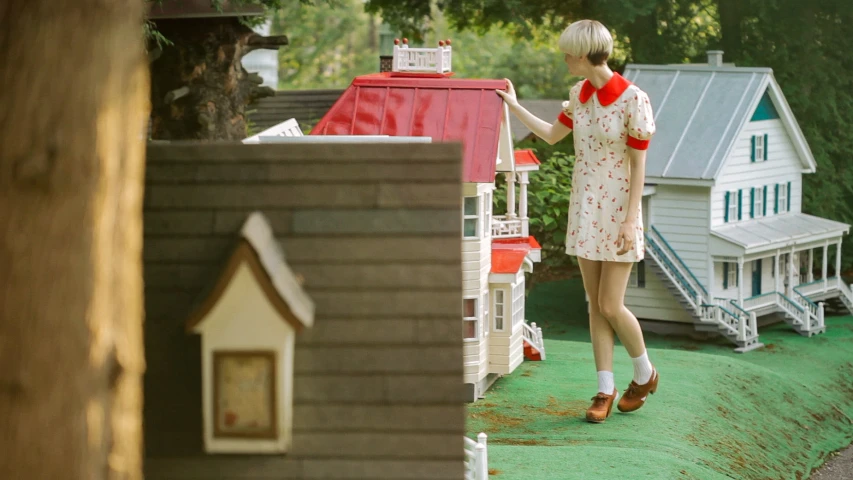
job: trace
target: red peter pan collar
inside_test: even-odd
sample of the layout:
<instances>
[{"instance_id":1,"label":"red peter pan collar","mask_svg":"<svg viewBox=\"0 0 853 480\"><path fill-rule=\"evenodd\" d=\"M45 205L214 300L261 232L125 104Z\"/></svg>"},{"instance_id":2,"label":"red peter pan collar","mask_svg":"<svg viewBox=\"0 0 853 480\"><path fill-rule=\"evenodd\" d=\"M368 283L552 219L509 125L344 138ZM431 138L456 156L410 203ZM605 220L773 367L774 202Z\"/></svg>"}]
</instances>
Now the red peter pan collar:
<instances>
[{"instance_id":1,"label":"red peter pan collar","mask_svg":"<svg viewBox=\"0 0 853 480\"><path fill-rule=\"evenodd\" d=\"M601 106L608 106L616 101L632 83L624 78L619 73L615 72L609 81L600 89L596 89L589 80L585 80L579 94L579 99L581 103L586 103L596 91Z\"/></svg>"}]
</instances>

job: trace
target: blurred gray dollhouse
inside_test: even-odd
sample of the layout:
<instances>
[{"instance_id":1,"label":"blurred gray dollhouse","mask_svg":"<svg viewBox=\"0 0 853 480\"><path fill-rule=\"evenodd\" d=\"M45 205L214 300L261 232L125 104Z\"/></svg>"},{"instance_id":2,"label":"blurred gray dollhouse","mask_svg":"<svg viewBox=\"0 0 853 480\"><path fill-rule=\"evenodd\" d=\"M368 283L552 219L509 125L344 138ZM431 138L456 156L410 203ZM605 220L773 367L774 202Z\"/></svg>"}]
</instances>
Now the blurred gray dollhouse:
<instances>
[{"instance_id":1,"label":"blurred gray dollhouse","mask_svg":"<svg viewBox=\"0 0 853 480\"><path fill-rule=\"evenodd\" d=\"M825 332L823 301L836 297L853 313L853 292L840 276L842 236L849 233L850 225L802 212L803 175L816 172L816 163L805 138L770 68L745 68L723 63L721 51L710 51L707 64L655 65L628 64L623 76L650 94L658 130L648 150L642 208L647 242L645 260L634 266L625 303L647 327L716 332L731 340L741 352L761 347L758 334L759 319L772 314L783 317L798 333L808 336Z\"/></svg>"}]
</instances>

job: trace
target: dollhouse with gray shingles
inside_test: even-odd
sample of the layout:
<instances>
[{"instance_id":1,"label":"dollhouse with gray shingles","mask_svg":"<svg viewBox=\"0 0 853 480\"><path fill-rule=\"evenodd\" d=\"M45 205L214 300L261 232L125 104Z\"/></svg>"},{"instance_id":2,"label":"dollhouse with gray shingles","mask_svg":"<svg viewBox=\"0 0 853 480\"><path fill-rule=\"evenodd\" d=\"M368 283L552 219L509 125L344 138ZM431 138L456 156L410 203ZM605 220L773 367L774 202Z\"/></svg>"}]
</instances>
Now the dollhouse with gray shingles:
<instances>
[{"instance_id":1,"label":"dollhouse with gray shingles","mask_svg":"<svg viewBox=\"0 0 853 480\"><path fill-rule=\"evenodd\" d=\"M429 137L433 141L461 141L464 147L462 242L463 269L462 332L464 339L464 375L469 400L478 399L498 376L510 374L526 357L533 360L545 359L541 328L526 323L524 316L525 272L532 272L533 264L541 260L541 247L528 231L527 192L530 172L538 170L539 162L530 151L514 152L508 109L495 91L506 87L504 80L452 79L450 41L440 43L439 48L409 48L405 40L396 42L391 68L379 73L357 77L312 131L311 135L349 135ZM503 174L508 186L507 212L494 216L492 208L497 173ZM427 165L413 166L413 173Z\"/></svg>"},{"instance_id":2,"label":"dollhouse with gray shingles","mask_svg":"<svg viewBox=\"0 0 853 480\"><path fill-rule=\"evenodd\" d=\"M853 312L853 291L839 276L842 238L851 226L802 212L803 174L816 172L815 158L770 68L741 68L722 63L722 51L708 52L708 65L627 65L624 76L649 94L659 129L648 151L642 209L647 240L646 259L635 266L625 303L648 328L666 322L671 332L676 325L720 333L737 345L737 352L761 347L758 337L758 317L778 313L800 334L808 336L825 332L823 300L836 297ZM829 275L830 258L834 256L834 276Z\"/></svg>"}]
</instances>

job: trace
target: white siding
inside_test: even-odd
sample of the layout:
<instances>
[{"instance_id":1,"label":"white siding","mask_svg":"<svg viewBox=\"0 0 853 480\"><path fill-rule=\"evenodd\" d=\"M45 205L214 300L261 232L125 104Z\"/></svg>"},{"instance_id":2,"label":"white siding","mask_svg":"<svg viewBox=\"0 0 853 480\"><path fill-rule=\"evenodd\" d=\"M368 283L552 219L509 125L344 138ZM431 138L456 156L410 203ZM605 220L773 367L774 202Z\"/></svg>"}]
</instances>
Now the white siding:
<instances>
[{"instance_id":1,"label":"white siding","mask_svg":"<svg viewBox=\"0 0 853 480\"><path fill-rule=\"evenodd\" d=\"M495 311L494 298L494 290L504 290L504 332L495 332L493 327L490 341L488 373L509 374L523 361L523 331L525 296L525 278L523 272L519 272L512 284L492 284L492 300L491 311Z\"/></svg>"},{"instance_id":2,"label":"white siding","mask_svg":"<svg viewBox=\"0 0 853 480\"><path fill-rule=\"evenodd\" d=\"M658 185L655 195L652 196L649 215L651 223L686 264L699 281L706 285L710 282L708 257L709 211L708 187L693 187L669 185Z\"/></svg>"},{"instance_id":3,"label":"white siding","mask_svg":"<svg viewBox=\"0 0 853 480\"><path fill-rule=\"evenodd\" d=\"M645 287L629 287L626 292L625 299L625 304L637 318L650 320L692 323L692 320L685 309L665 287L661 279L646 266L645 277ZM648 258L646 262L652 262Z\"/></svg>"},{"instance_id":4,"label":"white siding","mask_svg":"<svg viewBox=\"0 0 853 480\"><path fill-rule=\"evenodd\" d=\"M748 123L737 139L735 147L724 165L715 185L711 190L712 207L711 226L719 226L724 224L725 192L743 189L742 217L744 221L749 218L750 208L750 188L767 186L767 215L774 215L775 185L791 183L791 211L797 212L801 211L802 173L804 166L797 154L781 120L775 119ZM766 161L751 162L751 136L768 134L768 153Z\"/></svg>"},{"instance_id":5,"label":"white siding","mask_svg":"<svg viewBox=\"0 0 853 480\"><path fill-rule=\"evenodd\" d=\"M484 190L490 190L487 184L464 184L463 189L463 196L477 196L479 200L480 223L479 228L480 236L476 239L462 238L462 255L463 297L467 298L474 297L478 298L478 340L465 340L463 358L465 383L477 383L488 375L489 356L489 336L493 335L490 328L487 336L484 322L490 321L490 316L484 312L491 311L491 305L487 306L483 304L483 294L489 291L488 277L491 269L491 229L485 224L484 213ZM491 295L488 302L491 303Z\"/></svg>"}]
</instances>

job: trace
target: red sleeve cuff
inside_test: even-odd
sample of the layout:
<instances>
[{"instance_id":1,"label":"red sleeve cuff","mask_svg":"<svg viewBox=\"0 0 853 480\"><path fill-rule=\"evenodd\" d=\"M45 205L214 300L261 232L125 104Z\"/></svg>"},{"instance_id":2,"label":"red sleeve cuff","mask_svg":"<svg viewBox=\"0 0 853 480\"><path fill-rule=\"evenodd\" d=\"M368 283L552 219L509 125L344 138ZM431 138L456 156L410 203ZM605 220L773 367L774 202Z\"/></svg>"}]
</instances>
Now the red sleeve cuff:
<instances>
[{"instance_id":1,"label":"red sleeve cuff","mask_svg":"<svg viewBox=\"0 0 853 480\"><path fill-rule=\"evenodd\" d=\"M650 140L640 140L634 137L628 136L627 142L627 146L639 150L647 150L650 144Z\"/></svg>"},{"instance_id":2,"label":"red sleeve cuff","mask_svg":"<svg viewBox=\"0 0 853 480\"><path fill-rule=\"evenodd\" d=\"M569 117L563 112L560 112L559 116L558 117L558 121L567 126L568 128L573 129L573 120Z\"/></svg>"}]
</instances>

